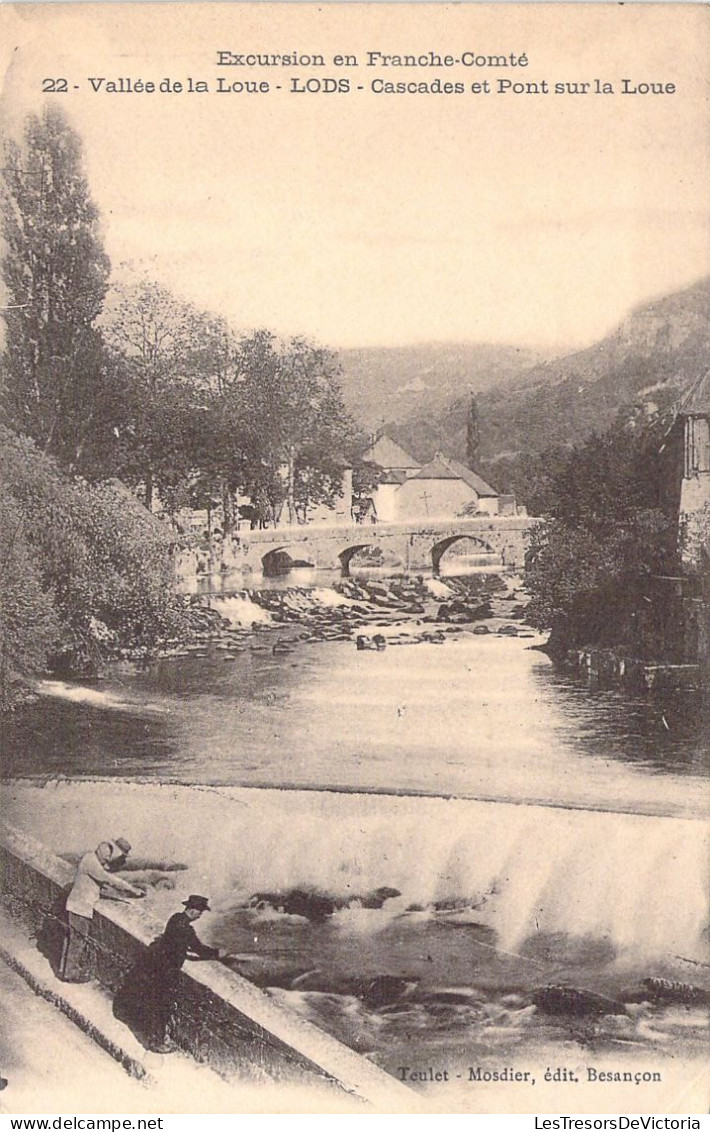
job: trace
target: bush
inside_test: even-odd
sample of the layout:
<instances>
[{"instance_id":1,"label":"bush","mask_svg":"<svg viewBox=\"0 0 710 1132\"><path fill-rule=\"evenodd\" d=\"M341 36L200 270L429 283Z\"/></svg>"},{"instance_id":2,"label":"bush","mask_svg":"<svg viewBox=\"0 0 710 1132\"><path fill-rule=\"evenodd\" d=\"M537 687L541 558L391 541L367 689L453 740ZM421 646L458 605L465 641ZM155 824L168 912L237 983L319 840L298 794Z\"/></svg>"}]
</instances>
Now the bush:
<instances>
[{"instance_id":1,"label":"bush","mask_svg":"<svg viewBox=\"0 0 710 1132\"><path fill-rule=\"evenodd\" d=\"M2 587L3 591L0 647L3 651L3 685L7 687L40 670L49 659L85 670L93 668L109 645L150 647L179 629L180 616L173 589L172 536L118 481L91 485L64 474L51 458L41 455L30 441L0 428L0 480L3 484Z\"/></svg>"},{"instance_id":2,"label":"bush","mask_svg":"<svg viewBox=\"0 0 710 1132\"><path fill-rule=\"evenodd\" d=\"M22 699L26 678L44 671L49 653L56 647L61 635L60 623L50 595L43 591L40 575L25 536L24 523L13 499L3 490L0 503L0 711L12 708Z\"/></svg>"},{"instance_id":3,"label":"bush","mask_svg":"<svg viewBox=\"0 0 710 1132\"><path fill-rule=\"evenodd\" d=\"M653 577L673 569L676 555L676 522L659 507L661 470L657 460L658 444L654 431L639 436L617 428L569 452L557 465L550 483L551 517L534 530L527 559L526 584L532 596L527 616L536 627L551 630L550 647L552 652L585 645L608 647L622 645L640 656L655 655L664 647L661 638L665 612L658 605Z\"/></svg>"}]
</instances>

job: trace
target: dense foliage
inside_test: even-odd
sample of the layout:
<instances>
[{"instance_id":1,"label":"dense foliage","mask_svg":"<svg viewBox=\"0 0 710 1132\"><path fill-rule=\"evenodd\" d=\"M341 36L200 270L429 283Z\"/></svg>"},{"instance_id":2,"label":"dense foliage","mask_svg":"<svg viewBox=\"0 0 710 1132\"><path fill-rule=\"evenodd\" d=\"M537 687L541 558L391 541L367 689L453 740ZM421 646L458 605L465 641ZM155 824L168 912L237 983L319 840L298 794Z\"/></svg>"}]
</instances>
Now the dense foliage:
<instances>
[{"instance_id":1,"label":"dense foliage","mask_svg":"<svg viewBox=\"0 0 710 1132\"><path fill-rule=\"evenodd\" d=\"M264 482L264 472L271 476L272 508L285 505L289 523L306 520L310 508L324 503L331 505L340 494L345 455L356 442L356 433L343 404L338 381L339 370L334 354L301 337L280 344L269 332L262 331L241 342L242 376L240 387L246 431L253 457L248 473L247 491L256 499Z\"/></svg>"},{"instance_id":2,"label":"dense foliage","mask_svg":"<svg viewBox=\"0 0 710 1132\"><path fill-rule=\"evenodd\" d=\"M306 521L310 510L320 504L332 505L341 490L343 467L361 440L344 406L338 382L339 369L333 353L299 336L283 342L264 328L238 337L224 321L183 303L157 284L144 283L124 290L119 303L106 318L106 335L117 365L125 373L125 415L116 447L118 472L125 481L141 488L147 507L152 509L156 492L163 510L172 515L182 506L221 506L224 534L234 527L236 498L248 498L257 523L277 523L285 511L290 523Z\"/></svg>"},{"instance_id":3,"label":"dense foliage","mask_svg":"<svg viewBox=\"0 0 710 1132\"><path fill-rule=\"evenodd\" d=\"M641 656L658 649L660 611L657 606L654 579L675 567L676 524L662 505L661 435L659 427L632 428L628 422L601 436L592 435L585 443L569 451L555 450L550 456L546 479L536 487L549 520L534 531L527 562L526 583L532 595L528 616L537 627L552 630L550 646L553 651L583 645L625 645Z\"/></svg>"},{"instance_id":4,"label":"dense foliage","mask_svg":"<svg viewBox=\"0 0 710 1132\"><path fill-rule=\"evenodd\" d=\"M0 645L3 672L2 689L5 706L13 699L22 677L42 672L50 661L55 670L63 666L86 673L94 672L106 647L146 647L178 630L178 612L172 592L172 550L170 534L116 480L93 485L66 475L52 458L40 454L32 442L0 428L1 536Z\"/></svg>"},{"instance_id":5,"label":"dense foliage","mask_svg":"<svg viewBox=\"0 0 710 1132\"><path fill-rule=\"evenodd\" d=\"M27 677L44 671L49 654L58 643L61 633L59 619L50 594L43 588L41 575L25 532L23 519L12 496L3 486L0 490L0 617L0 712L12 706L22 696Z\"/></svg>"}]
</instances>

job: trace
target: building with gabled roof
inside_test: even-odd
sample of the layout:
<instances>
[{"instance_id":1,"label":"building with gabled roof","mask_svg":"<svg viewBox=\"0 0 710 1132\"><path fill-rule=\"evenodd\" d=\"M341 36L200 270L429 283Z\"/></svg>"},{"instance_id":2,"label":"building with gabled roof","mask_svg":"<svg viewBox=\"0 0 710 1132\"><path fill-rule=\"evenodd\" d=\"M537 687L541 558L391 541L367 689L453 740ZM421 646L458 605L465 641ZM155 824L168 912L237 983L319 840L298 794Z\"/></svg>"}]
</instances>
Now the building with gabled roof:
<instances>
[{"instance_id":1,"label":"building with gabled roof","mask_svg":"<svg viewBox=\"0 0 710 1132\"><path fill-rule=\"evenodd\" d=\"M444 457L440 452L437 456L453 474L458 476L466 482L477 494L479 498L498 498L498 492L492 487L477 473L469 468L461 462L451 457Z\"/></svg>"},{"instance_id":2,"label":"building with gabled roof","mask_svg":"<svg viewBox=\"0 0 710 1132\"><path fill-rule=\"evenodd\" d=\"M381 433L370 445L362 455L363 461L376 464L386 472L394 471L406 473L410 475L417 471L422 465L414 457L386 433Z\"/></svg>"},{"instance_id":3,"label":"building with gabled roof","mask_svg":"<svg viewBox=\"0 0 710 1132\"><path fill-rule=\"evenodd\" d=\"M436 519L449 519L459 516L465 511L469 514L478 512L496 516L499 512L499 494L477 474L458 461L448 457L439 452L435 457L399 486L396 492L396 521Z\"/></svg>"},{"instance_id":4,"label":"building with gabled roof","mask_svg":"<svg viewBox=\"0 0 710 1132\"><path fill-rule=\"evenodd\" d=\"M459 461L438 452L433 459L423 465L387 434L383 433L377 437L363 454L363 461L379 465L382 472L372 498L372 508L358 520L376 522L420 522L428 519L449 520L464 514L482 513L492 515L517 513L513 496L502 496L478 474Z\"/></svg>"},{"instance_id":5,"label":"building with gabled roof","mask_svg":"<svg viewBox=\"0 0 710 1132\"><path fill-rule=\"evenodd\" d=\"M710 369L699 375L678 401L673 422L667 432L660 452L664 464L661 503L668 517L677 521L680 570L677 575L655 577L656 590L654 605L660 627L658 637L671 660L698 665L701 682L707 682L710 669Z\"/></svg>"},{"instance_id":6,"label":"building with gabled roof","mask_svg":"<svg viewBox=\"0 0 710 1132\"><path fill-rule=\"evenodd\" d=\"M359 502L358 522L391 522L396 520L396 493L401 484L418 471L421 465L410 453L385 432L375 437L361 457L364 462L377 465L381 470L377 486L369 500Z\"/></svg>"}]
</instances>

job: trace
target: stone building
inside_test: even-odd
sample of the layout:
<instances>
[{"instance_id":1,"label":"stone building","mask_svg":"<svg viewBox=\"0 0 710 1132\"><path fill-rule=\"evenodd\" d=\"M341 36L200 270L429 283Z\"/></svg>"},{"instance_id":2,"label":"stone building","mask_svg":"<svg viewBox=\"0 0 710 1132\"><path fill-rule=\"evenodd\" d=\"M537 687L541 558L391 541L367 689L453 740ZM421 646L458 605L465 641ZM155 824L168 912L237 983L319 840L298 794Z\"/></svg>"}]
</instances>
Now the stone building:
<instances>
[{"instance_id":1,"label":"stone building","mask_svg":"<svg viewBox=\"0 0 710 1132\"><path fill-rule=\"evenodd\" d=\"M679 405L676 423L683 439L682 474L679 505L679 532L681 555L685 563L694 568L700 567L703 551L707 554L710 547L710 369L695 382Z\"/></svg>"},{"instance_id":2,"label":"stone building","mask_svg":"<svg viewBox=\"0 0 710 1132\"><path fill-rule=\"evenodd\" d=\"M679 542L682 562L688 579L684 594L685 648L686 659L699 662L706 681L710 679L710 369L691 387L678 409L678 426L683 436L683 461L679 508Z\"/></svg>"},{"instance_id":3,"label":"stone building","mask_svg":"<svg viewBox=\"0 0 710 1132\"><path fill-rule=\"evenodd\" d=\"M362 457L364 461L378 465L382 470L378 485L373 494L370 518L374 522L419 522L449 520L464 515L481 514L515 516L517 511L513 496L502 496L479 475L460 462L439 452L424 466L387 434L382 434L373 441Z\"/></svg>"},{"instance_id":4,"label":"stone building","mask_svg":"<svg viewBox=\"0 0 710 1132\"><path fill-rule=\"evenodd\" d=\"M676 520L681 571L679 577L658 579L659 590L655 604L664 611L666 649L686 663L698 663L708 679L710 667L710 369L697 378L679 402L674 421L666 437L663 449L664 475L664 510Z\"/></svg>"},{"instance_id":5,"label":"stone building","mask_svg":"<svg viewBox=\"0 0 710 1132\"><path fill-rule=\"evenodd\" d=\"M376 437L362 455L362 460L367 463L376 464L386 472L394 472L401 473L402 480L414 474L420 469L421 465L414 457L385 432Z\"/></svg>"},{"instance_id":6,"label":"stone building","mask_svg":"<svg viewBox=\"0 0 710 1132\"><path fill-rule=\"evenodd\" d=\"M375 438L361 457L364 462L376 465L382 470L379 482L372 495L369 506L361 509L360 521L371 522L393 522L397 520L397 493L402 484L420 470L422 464L387 434L383 433Z\"/></svg>"},{"instance_id":7,"label":"stone building","mask_svg":"<svg viewBox=\"0 0 710 1132\"><path fill-rule=\"evenodd\" d=\"M477 474L458 461L438 453L435 457L399 486L395 495L397 521L446 520L464 514L483 513L496 516L499 512L499 494Z\"/></svg>"}]
</instances>

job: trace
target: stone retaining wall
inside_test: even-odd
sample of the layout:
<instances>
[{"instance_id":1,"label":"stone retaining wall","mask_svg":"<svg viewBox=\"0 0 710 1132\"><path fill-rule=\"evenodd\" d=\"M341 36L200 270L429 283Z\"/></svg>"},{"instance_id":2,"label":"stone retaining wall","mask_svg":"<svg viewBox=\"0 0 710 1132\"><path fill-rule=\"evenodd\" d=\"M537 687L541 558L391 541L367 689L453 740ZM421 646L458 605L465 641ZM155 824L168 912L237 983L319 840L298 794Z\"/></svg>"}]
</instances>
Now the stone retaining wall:
<instances>
[{"instance_id":1,"label":"stone retaining wall","mask_svg":"<svg viewBox=\"0 0 710 1132\"><path fill-rule=\"evenodd\" d=\"M178 1045L225 1076L302 1085L319 1084L367 1101L384 1111L408 1111L413 1098L409 1090L347 1047L273 1001L266 993L217 962L193 964L182 972L174 1036ZM0 903L29 936L36 938L40 947L53 939L55 948L61 932L62 907L75 870L36 841L7 827L0 834ZM109 990L113 992L146 946L162 931L163 926L139 907L104 901L94 913L92 932L96 948L96 977Z\"/></svg>"}]
</instances>

